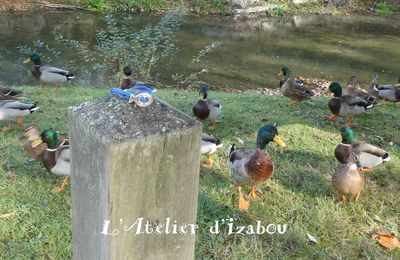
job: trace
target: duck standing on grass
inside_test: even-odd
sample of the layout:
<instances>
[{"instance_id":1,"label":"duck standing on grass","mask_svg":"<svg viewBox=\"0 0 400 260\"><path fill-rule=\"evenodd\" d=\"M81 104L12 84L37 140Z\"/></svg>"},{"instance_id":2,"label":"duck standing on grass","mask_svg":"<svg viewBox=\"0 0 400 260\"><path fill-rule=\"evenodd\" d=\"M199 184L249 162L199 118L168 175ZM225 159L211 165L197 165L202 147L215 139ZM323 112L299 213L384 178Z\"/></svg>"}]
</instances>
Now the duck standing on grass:
<instances>
[{"instance_id":1,"label":"duck standing on grass","mask_svg":"<svg viewBox=\"0 0 400 260\"><path fill-rule=\"evenodd\" d=\"M207 98L208 96L208 91L207 89L203 84L200 88L199 93L199 99L194 105L192 109L193 112L196 117L201 120L211 120L213 124L209 127L214 130L216 126L216 121L219 117L220 116L222 107L219 101L215 100L211 100Z\"/></svg>"},{"instance_id":2,"label":"duck standing on grass","mask_svg":"<svg viewBox=\"0 0 400 260\"><path fill-rule=\"evenodd\" d=\"M24 118L39 109L40 108L36 106L36 104L18 101L13 96L13 99L2 99L2 96L0 99L0 121L8 121L8 125L7 126L3 131L11 130L12 126L12 122L17 122L21 127L24 123Z\"/></svg>"},{"instance_id":3,"label":"duck standing on grass","mask_svg":"<svg viewBox=\"0 0 400 260\"><path fill-rule=\"evenodd\" d=\"M211 154L212 154L217 151L217 149L221 148L223 145L220 141L220 140L211 135L205 134L207 133L202 133L201 148L201 154L206 154L207 156L207 164L204 164L203 167L206 168L212 168L213 164L212 157L211 159Z\"/></svg>"},{"instance_id":4,"label":"duck standing on grass","mask_svg":"<svg viewBox=\"0 0 400 260\"><path fill-rule=\"evenodd\" d=\"M280 84L280 91L282 95L289 98L295 100L292 102L288 104L292 106L297 106L303 101L309 99L313 96L314 96L314 92L310 90L304 85L304 81L296 77L293 72L286 67L285 66L282 70L284 76L285 77L281 79Z\"/></svg>"},{"instance_id":5,"label":"duck standing on grass","mask_svg":"<svg viewBox=\"0 0 400 260\"><path fill-rule=\"evenodd\" d=\"M41 66L41 58L38 53L33 53L22 63L26 64L30 62L34 63L33 67L32 74L36 79L40 81L40 85L43 90L45 84L52 84L55 90L59 89L60 85L74 78L74 75L68 71L54 67L48 66Z\"/></svg>"},{"instance_id":6,"label":"duck standing on grass","mask_svg":"<svg viewBox=\"0 0 400 260\"><path fill-rule=\"evenodd\" d=\"M399 102L400 100L400 79L399 77L399 82L398 84L394 84L378 85L374 86L374 90L378 93L379 97L383 98L385 102L385 106L386 105L386 101L395 102Z\"/></svg>"},{"instance_id":7,"label":"duck standing on grass","mask_svg":"<svg viewBox=\"0 0 400 260\"><path fill-rule=\"evenodd\" d=\"M255 193L255 185L259 184L269 179L273 174L274 168L272 160L269 154L264 150L271 141L275 142L278 146L282 147L286 146L279 136L278 130L275 125L267 124L260 128L257 135L257 148L235 148L234 144L228 149L228 167L237 185L237 189L239 194L239 199L238 206L239 210L244 211L249 209L249 203L244 198L242 192L242 184L247 184L251 185L251 191L248 196L250 200L257 200L261 198Z\"/></svg>"},{"instance_id":8,"label":"duck standing on grass","mask_svg":"<svg viewBox=\"0 0 400 260\"><path fill-rule=\"evenodd\" d=\"M46 130L39 134L39 130L32 124L26 126L24 132L20 135L21 140L24 137L28 139L24 146L24 149L30 157L42 162L48 172L58 176L67 176L64 180L61 185L53 188L52 192L62 192L67 184L68 186L68 178L70 175L70 158L69 141L68 139L58 140L58 133L52 129Z\"/></svg>"},{"instance_id":9,"label":"duck standing on grass","mask_svg":"<svg viewBox=\"0 0 400 260\"><path fill-rule=\"evenodd\" d=\"M348 157L346 162L342 164L337 168L332 176L332 180L331 182L333 186L342 196L340 203L345 204L348 202L346 197L351 196L355 197L356 202L359 198L361 193L364 188L365 184L365 178L363 172L359 170L357 157L353 153Z\"/></svg>"},{"instance_id":10,"label":"duck standing on grass","mask_svg":"<svg viewBox=\"0 0 400 260\"><path fill-rule=\"evenodd\" d=\"M333 115L328 118L330 121L335 121L339 117L347 117L349 118L345 125L351 125L353 121L351 117L364 113L368 109L374 107L374 102L368 101L362 98L348 95L342 96L342 88L340 84L336 82L330 83L329 90L334 93L334 97L329 101L328 106Z\"/></svg>"},{"instance_id":11,"label":"duck standing on grass","mask_svg":"<svg viewBox=\"0 0 400 260\"><path fill-rule=\"evenodd\" d=\"M353 153L357 158L360 169L363 172L373 172L372 168L386 162L390 161L389 153L382 149L365 142L356 142L355 139L356 135L354 130L349 126L345 126L340 129L342 141L335 149L335 156L338 161L343 164L347 162Z\"/></svg>"}]
</instances>

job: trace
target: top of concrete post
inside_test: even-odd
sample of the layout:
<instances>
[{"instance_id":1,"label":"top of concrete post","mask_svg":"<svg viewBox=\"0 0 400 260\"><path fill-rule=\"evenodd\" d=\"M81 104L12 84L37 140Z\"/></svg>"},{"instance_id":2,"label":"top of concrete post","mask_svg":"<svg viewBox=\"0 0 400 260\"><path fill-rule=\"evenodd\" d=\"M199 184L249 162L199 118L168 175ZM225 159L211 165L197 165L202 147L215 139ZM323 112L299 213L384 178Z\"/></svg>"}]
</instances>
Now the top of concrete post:
<instances>
[{"instance_id":1,"label":"top of concrete post","mask_svg":"<svg viewBox=\"0 0 400 260\"><path fill-rule=\"evenodd\" d=\"M87 102L74 106L70 107L70 112L75 115L83 121L82 123L87 122L87 127L100 136L107 142L123 142L151 135L167 133L179 129L188 128L200 123L187 115L175 109L166 103L156 98L150 106L144 108L136 106L135 104L128 104L126 100L111 95L106 97Z\"/></svg>"}]
</instances>

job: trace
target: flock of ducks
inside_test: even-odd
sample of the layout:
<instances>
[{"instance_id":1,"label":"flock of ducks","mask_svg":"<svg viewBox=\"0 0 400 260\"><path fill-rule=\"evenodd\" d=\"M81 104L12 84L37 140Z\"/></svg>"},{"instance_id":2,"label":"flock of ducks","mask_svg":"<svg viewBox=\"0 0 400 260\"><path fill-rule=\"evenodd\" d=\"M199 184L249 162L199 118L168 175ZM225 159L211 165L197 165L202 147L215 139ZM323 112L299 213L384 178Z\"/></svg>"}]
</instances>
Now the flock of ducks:
<instances>
[{"instance_id":1,"label":"flock of ducks","mask_svg":"<svg viewBox=\"0 0 400 260\"><path fill-rule=\"evenodd\" d=\"M344 90L338 82L332 82L329 87L330 92L334 94L328 103L328 107L332 114L328 119L333 121L342 116L349 119L341 129L342 142L335 148L335 156L340 164L335 171L332 177L332 185L342 196L340 202L346 204L350 195L357 202L365 184L364 173L372 172L374 167L390 160L389 154L384 150L373 145L355 140L355 132L351 126L354 117L375 106L380 98L386 101L396 102L400 101L400 84L379 85L377 76L375 73L367 91L361 89L357 82L356 77L352 76ZM274 142L281 148L286 146L280 137L276 125L267 124L260 128L257 135L256 148L236 148L234 144L229 147L227 164L232 176L236 183L239 195L238 206L239 210L244 211L248 210L250 206L242 192L242 185L251 185L251 190L247 197L250 201L260 199L255 190L255 186L267 180L273 175L274 165L271 157L265 149L270 142ZM297 76L285 66L282 70L282 78L279 83L280 91L282 95L293 100L289 105L298 106L301 102L312 98L315 94L307 88L303 79ZM215 121L221 113L222 108L219 101L208 99L208 94L205 86L200 86L199 99L193 107L193 113L199 120L212 120L211 129L215 128ZM201 153L208 156L206 167L212 167L211 154L222 146L220 140L203 132Z\"/></svg>"},{"instance_id":2,"label":"flock of ducks","mask_svg":"<svg viewBox=\"0 0 400 260\"><path fill-rule=\"evenodd\" d=\"M349 118L345 125L340 130L343 141L335 148L335 156L341 165L336 169L332 177L332 185L342 195L341 202L347 204L347 197L351 196L358 200L365 184L364 173L371 172L373 168L390 160L389 154L380 148L364 142L356 142L355 137L355 131L351 128L352 118L375 106L380 98L392 102L400 102L400 84L378 85L378 75L374 75L367 92L360 88L355 77L351 77L344 90L338 82L330 83L329 89L334 95L328 103L328 107L332 114L328 119L334 121L338 117ZM255 186L266 181L273 175L274 165L271 157L265 149L270 142L274 142L281 148L286 146L280 137L276 125L266 124L258 130L255 148L237 148L234 144L229 147L227 164L233 178L237 185L237 190L239 194L238 205L239 210L244 211L248 210L250 206L242 192L242 185L251 185L251 190L247 197L250 201L260 199L255 190ZM69 141L59 137L56 131L52 129L41 131L32 124L24 125L24 132L19 138L26 138L24 149L31 158L41 161L46 169L52 174L69 177L70 173ZM2 88L0 92L0 121L17 122L20 126L24 124L24 117L39 109L35 104L21 101L22 97L20 92ZM279 83L281 94L293 100L289 105L296 106L314 96L313 92L305 86L305 82L285 66L282 70L282 78ZM34 62L32 74L40 83L42 87L46 84L51 84L57 89L62 84L74 77L69 71L49 66L41 66L41 59L37 53L33 53L24 63ZM199 91L199 98L192 108L195 117L200 120L211 120L211 129L216 128L216 121L221 114L222 108L221 103L217 100L208 99L208 89L202 85ZM207 163L202 166L210 169L213 165L211 155L223 146L220 140L209 134L202 133L201 154L207 155ZM122 81L121 88L125 89L145 83L132 79L132 69L128 65L122 69L125 76ZM69 181L66 177L60 187L54 187L53 192L61 192ZM12 128L10 124L6 129Z\"/></svg>"}]
</instances>

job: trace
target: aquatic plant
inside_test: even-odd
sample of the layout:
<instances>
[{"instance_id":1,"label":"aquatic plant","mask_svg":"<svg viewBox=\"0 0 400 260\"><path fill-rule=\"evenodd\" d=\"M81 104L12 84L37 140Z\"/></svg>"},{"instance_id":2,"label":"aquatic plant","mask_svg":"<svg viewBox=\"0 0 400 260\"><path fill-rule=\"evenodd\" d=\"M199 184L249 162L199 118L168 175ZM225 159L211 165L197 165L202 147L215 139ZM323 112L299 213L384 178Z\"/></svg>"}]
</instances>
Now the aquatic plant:
<instances>
[{"instance_id":1,"label":"aquatic plant","mask_svg":"<svg viewBox=\"0 0 400 260\"><path fill-rule=\"evenodd\" d=\"M85 42L68 39L61 35L55 38L69 48L73 49L78 53L80 60L79 65L87 64L91 73L99 75L107 75L107 83L112 84L118 83L121 75L116 73L121 71L124 66L129 64L133 69L133 76L143 81L156 84L160 75L155 72L155 69L160 63L167 64L177 57L179 49L174 43L175 34L179 30L182 19L186 12L184 9L177 9L164 14L156 25L152 26L148 26L133 33L129 26L132 22L129 17L118 23L113 16L106 16L105 19L107 27L103 30L97 30L95 37L97 42L94 47ZM204 47L196 57L196 62L217 46L215 43ZM197 77L189 76L186 81ZM164 74L162 78L167 78ZM202 68L201 73L205 72Z\"/></svg>"}]
</instances>

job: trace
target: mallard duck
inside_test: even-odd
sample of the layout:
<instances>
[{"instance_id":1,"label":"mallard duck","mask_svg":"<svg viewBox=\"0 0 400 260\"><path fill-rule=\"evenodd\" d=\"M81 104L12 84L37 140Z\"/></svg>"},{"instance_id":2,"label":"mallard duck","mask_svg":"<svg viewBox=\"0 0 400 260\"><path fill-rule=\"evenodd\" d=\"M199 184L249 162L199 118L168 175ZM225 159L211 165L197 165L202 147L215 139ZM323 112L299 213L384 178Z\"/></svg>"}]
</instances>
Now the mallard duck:
<instances>
[{"instance_id":1,"label":"mallard duck","mask_svg":"<svg viewBox=\"0 0 400 260\"><path fill-rule=\"evenodd\" d=\"M347 96L342 96L342 88L340 84L336 82L330 83L329 90L334 93L334 97L329 101L328 106L330 110L333 114L328 119L332 121L336 120L338 116L343 117L347 117L350 119L344 125L352 125L352 117L356 115L364 113L368 109L374 107L374 102L366 101L365 99L358 97L346 95Z\"/></svg>"},{"instance_id":2,"label":"mallard duck","mask_svg":"<svg viewBox=\"0 0 400 260\"><path fill-rule=\"evenodd\" d=\"M332 184L337 191L342 195L340 203L346 204L347 200L346 196L351 196L355 197L355 202L359 199L361 193L364 188L365 184L365 178L363 173L358 169L357 163L357 159L354 155L350 155L346 163L342 164L337 168L332 176Z\"/></svg>"},{"instance_id":3,"label":"mallard duck","mask_svg":"<svg viewBox=\"0 0 400 260\"><path fill-rule=\"evenodd\" d=\"M373 96L369 94L359 86L356 76L351 76L345 88L343 89L342 94L344 96L348 95L351 96L356 96L364 99L367 101L374 102L376 98L376 97Z\"/></svg>"},{"instance_id":4,"label":"mallard duck","mask_svg":"<svg viewBox=\"0 0 400 260\"><path fill-rule=\"evenodd\" d=\"M42 162L48 172L58 176L67 176L64 180L61 185L52 189L52 192L62 192L68 183L68 178L70 175L70 162L69 141L68 139L58 140L58 133L52 129L44 130L39 136L39 130L33 125L27 125L23 133L19 138L26 138L28 139L24 146L24 149L30 157Z\"/></svg>"},{"instance_id":5,"label":"mallard duck","mask_svg":"<svg viewBox=\"0 0 400 260\"><path fill-rule=\"evenodd\" d=\"M259 184L269 179L273 174L274 167L270 155L264 150L269 142L274 141L279 147L286 147L279 135L278 130L275 125L267 124L260 128L257 135L257 148L235 148L235 143L228 149L228 167L237 185L239 195L238 210L249 210L249 203L244 198L242 192L242 184L247 184L251 185L251 191L248 197L251 200L258 200L259 198L255 191L255 185Z\"/></svg>"},{"instance_id":6,"label":"mallard duck","mask_svg":"<svg viewBox=\"0 0 400 260\"><path fill-rule=\"evenodd\" d=\"M284 77L280 82L280 92L281 92L283 96L293 99L293 100L295 100L288 105L297 106L301 103L300 102L311 98L315 94L307 88L304 84L304 81L296 77L293 72L286 67L285 66L282 70Z\"/></svg>"},{"instance_id":7,"label":"mallard duck","mask_svg":"<svg viewBox=\"0 0 400 260\"><path fill-rule=\"evenodd\" d=\"M52 84L54 87L54 89L58 89L60 85L74 78L73 74L66 70L54 67L48 66L41 66L41 58L38 53L33 53L22 63L26 64L30 62L34 63L33 67L32 74L36 79L40 81L41 88L43 88L45 84Z\"/></svg>"},{"instance_id":8,"label":"mallard duck","mask_svg":"<svg viewBox=\"0 0 400 260\"><path fill-rule=\"evenodd\" d=\"M204 164L203 167L208 168L212 168L213 162L211 157L211 153L212 154L217 151L217 149L221 148L223 145L220 141L220 140L211 135L205 134L207 133L202 133L201 148L201 154L206 154L207 156L207 164Z\"/></svg>"},{"instance_id":9,"label":"mallard duck","mask_svg":"<svg viewBox=\"0 0 400 260\"><path fill-rule=\"evenodd\" d=\"M397 84L376 85L374 86L374 90L378 93L379 97L383 98L386 101L395 102L399 102L400 100L400 77L399 79L399 83Z\"/></svg>"},{"instance_id":10,"label":"mallard duck","mask_svg":"<svg viewBox=\"0 0 400 260\"><path fill-rule=\"evenodd\" d=\"M12 100L20 99L23 97L21 96L22 92L21 91L17 91L4 87L0 87L0 100Z\"/></svg>"},{"instance_id":11,"label":"mallard duck","mask_svg":"<svg viewBox=\"0 0 400 260\"><path fill-rule=\"evenodd\" d=\"M347 163L352 155L356 156L359 166L363 172L372 172L372 168L390 160L389 153L382 149L372 145L365 142L356 142L355 139L356 134L354 130L349 126L345 126L340 129L341 134L342 138L342 142L335 148L335 156L338 161L343 164Z\"/></svg>"},{"instance_id":12,"label":"mallard duck","mask_svg":"<svg viewBox=\"0 0 400 260\"><path fill-rule=\"evenodd\" d=\"M11 129L12 127L12 122L17 122L21 127L24 123L24 118L39 109L40 108L35 105L37 104L23 102L12 99L10 100L0 100L0 121L8 121L8 126L4 130Z\"/></svg>"},{"instance_id":13,"label":"mallard duck","mask_svg":"<svg viewBox=\"0 0 400 260\"><path fill-rule=\"evenodd\" d=\"M121 89L125 90L126 89L130 89L128 88L133 87L139 85L147 85L146 83L136 80L135 81L132 77L132 73L133 71L131 67L130 66L126 66L123 68L123 72L125 76L121 84Z\"/></svg>"},{"instance_id":14,"label":"mallard duck","mask_svg":"<svg viewBox=\"0 0 400 260\"><path fill-rule=\"evenodd\" d=\"M220 116L222 107L219 101L215 100L211 100L207 98L208 96L208 92L207 88L203 85L200 87L199 94L199 99L194 105L192 109L193 112L196 117L201 120L211 120L213 124L209 127L213 129L216 127L216 122L215 122L218 118Z\"/></svg>"}]
</instances>

